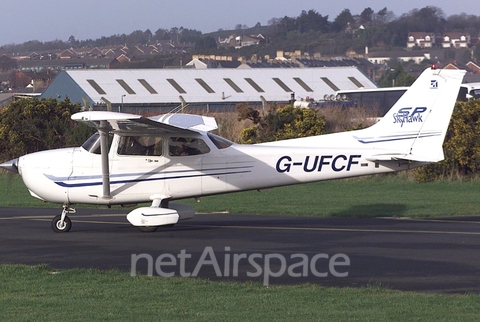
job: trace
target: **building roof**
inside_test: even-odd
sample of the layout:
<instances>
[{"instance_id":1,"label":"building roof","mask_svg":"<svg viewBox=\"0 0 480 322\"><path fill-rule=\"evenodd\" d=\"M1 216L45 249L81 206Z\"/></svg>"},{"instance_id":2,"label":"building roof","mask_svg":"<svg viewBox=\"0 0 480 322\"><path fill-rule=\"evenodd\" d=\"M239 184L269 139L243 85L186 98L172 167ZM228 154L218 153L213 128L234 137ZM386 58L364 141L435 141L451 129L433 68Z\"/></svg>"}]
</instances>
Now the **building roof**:
<instances>
[{"instance_id":1,"label":"building roof","mask_svg":"<svg viewBox=\"0 0 480 322\"><path fill-rule=\"evenodd\" d=\"M68 96L72 102L82 103L82 97L86 98L90 104L103 104L102 97L114 104L158 104L179 103L183 100L189 103L207 103L260 102L263 97L266 101L275 102L288 102L291 98L291 94L295 93L295 99L301 99L306 97L320 99L326 94L333 94L339 90L343 90L363 88L376 88L375 84L358 69L351 67L295 68L224 69L150 69L96 70L67 70L61 71L43 93L42 97L51 97L62 99Z\"/></svg>"}]
</instances>

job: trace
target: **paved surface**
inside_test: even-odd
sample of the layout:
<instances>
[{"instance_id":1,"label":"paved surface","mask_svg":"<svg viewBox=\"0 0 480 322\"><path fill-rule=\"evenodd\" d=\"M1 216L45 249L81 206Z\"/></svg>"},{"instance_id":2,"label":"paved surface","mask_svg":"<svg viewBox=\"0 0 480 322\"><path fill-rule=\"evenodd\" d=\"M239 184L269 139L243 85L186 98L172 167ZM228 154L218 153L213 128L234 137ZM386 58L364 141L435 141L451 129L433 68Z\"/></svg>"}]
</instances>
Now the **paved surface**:
<instances>
[{"instance_id":1,"label":"paved surface","mask_svg":"<svg viewBox=\"0 0 480 322\"><path fill-rule=\"evenodd\" d=\"M60 213L59 209L0 208L0 263L48 264L55 268L62 269L78 267L107 269L112 268L155 275L192 275L218 280L247 280L275 284L313 283L328 286L353 286L380 285L400 290L449 293L480 292L480 217L456 218L438 220L321 218L219 214L197 214L194 219L181 222L172 228L166 228L153 233L142 233L128 223L125 218L126 210L111 210L83 209L70 216L74 226L69 233L54 233L50 227L51 218Z\"/></svg>"}]
</instances>

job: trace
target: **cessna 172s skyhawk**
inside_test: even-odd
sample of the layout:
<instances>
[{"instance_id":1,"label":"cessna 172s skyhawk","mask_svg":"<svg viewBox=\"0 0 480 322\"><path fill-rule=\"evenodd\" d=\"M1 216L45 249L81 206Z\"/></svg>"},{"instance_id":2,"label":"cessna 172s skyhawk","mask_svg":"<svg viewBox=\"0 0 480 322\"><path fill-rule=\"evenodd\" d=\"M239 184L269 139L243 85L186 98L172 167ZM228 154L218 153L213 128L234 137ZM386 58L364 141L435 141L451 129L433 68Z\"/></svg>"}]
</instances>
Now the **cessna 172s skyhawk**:
<instances>
[{"instance_id":1,"label":"cessna 172s skyhawk","mask_svg":"<svg viewBox=\"0 0 480 322\"><path fill-rule=\"evenodd\" d=\"M465 71L455 70L437 70L428 68L424 72L381 120L373 126L361 130L251 145L236 144L208 132L218 127L212 117L182 114L170 114L147 118L138 115L98 111L88 111L75 114L71 118L94 126L99 131L80 147L59 149L32 153L4 163L0 166L20 174L31 195L45 201L63 204L63 212L52 220L52 227L55 232L68 232L71 228L71 221L67 215L76 211L70 206L77 203L108 205L121 205L151 202L151 206L137 208L128 213L127 220L142 231L154 231L160 226L177 224L178 220L194 217L194 208L170 202L177 199L288 185L405 170L444 159L442 145Z\"/></svg>"}]
</instances>

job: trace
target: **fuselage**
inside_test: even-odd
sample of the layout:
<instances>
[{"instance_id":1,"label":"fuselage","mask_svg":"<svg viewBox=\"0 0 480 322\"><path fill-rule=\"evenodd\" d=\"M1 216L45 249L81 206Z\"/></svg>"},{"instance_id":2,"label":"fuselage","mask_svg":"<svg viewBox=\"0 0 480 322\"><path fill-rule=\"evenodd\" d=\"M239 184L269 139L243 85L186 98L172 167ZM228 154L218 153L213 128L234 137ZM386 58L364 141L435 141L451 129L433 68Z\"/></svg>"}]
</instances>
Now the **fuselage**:
<instances>
[{"instance_id":1,"label":"fuselage","mask_svg":"<svg viewBox=\"0 0 480 322\"><path fill-rule=\"evenodd\" d=\"M313 147L280 145L239 145L206 133L182 135L112 136L109 152L109 178L111 195L107 198L102 195L102 181L101 158L98 147L98 142L94 136L81 147L52 150L29 154L19 158L18 169L27 187L32 195L46 201L67 204L83 203L98 204L126 204L148 202L155 198L177 199L288 185L403 170L413 166L412 164L391 161L385 162L373 162L368 160L369 150L360 148ZM185 141L191 152L179 154L177 150L181 144L185 149ZM138 141L141 149L133 150L134 146L133 141Z\"/></svg>"}]
</instances>

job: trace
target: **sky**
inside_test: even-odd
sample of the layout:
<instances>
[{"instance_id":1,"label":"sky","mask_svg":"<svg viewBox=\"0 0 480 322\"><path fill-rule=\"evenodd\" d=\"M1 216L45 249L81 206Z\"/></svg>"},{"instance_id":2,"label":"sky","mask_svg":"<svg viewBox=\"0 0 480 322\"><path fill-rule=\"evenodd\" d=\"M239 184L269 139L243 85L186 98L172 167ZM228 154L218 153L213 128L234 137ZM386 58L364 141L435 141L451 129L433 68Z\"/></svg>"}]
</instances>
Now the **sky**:
<instances>
[{"instance_id":1,"label":"sky","mask_svg":"<svg viewBox=\"0 0 480 322\"><path fill-rule=\"evenodd\" d=\"M0 13L0 46L8 44L20 44L29 40L47 41L60 40L67 41L72 34L77 40L95 39L116 34L129 34L136 30L144 31L148 29L153 33L159 29L169 29L179 27L200 30L203 34L221 29L230 30L239 24L252 27L256 24L267 25L272 18L297 17L303 11L314 10L323 16L329 15L329 21L333 21L344 9L349 9L352 14L359 14L369 6L375 13L386 7L398 17L413 10L431 6L440 8L447 16L464 13L471 15L480 16L480 6L477 0L436 1L412 0L393 1L377 0L338 0L332 1L298 0L276 0L272 1L250 0L205 0L201 1L187 0L77 0L49 0L45 1L31 0L2 0L2 9Z\"/></svg>"}]
</instances>

